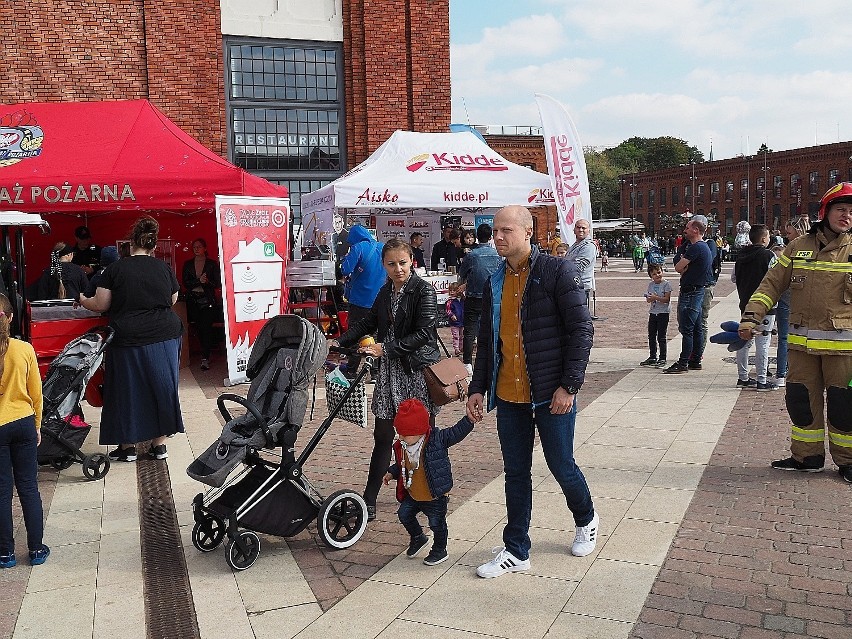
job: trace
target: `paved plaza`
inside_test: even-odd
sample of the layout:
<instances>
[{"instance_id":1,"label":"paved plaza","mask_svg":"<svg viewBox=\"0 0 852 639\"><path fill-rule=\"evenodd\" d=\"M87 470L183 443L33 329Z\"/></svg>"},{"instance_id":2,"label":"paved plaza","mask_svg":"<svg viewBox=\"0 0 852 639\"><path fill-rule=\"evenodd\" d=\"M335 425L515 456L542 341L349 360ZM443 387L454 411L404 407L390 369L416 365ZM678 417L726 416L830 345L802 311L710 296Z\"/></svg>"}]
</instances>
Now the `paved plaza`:
<instances>
[{"instance_id":1,"label":"paved plaza","mask_svg":"<svg viewBox=\"0 0 852 639\"><path fill-rule=\"evenodd\" d=\"M420 637L456 639L511 638L622 639L629 637L764 639L809 637L852 638L852 520L847 516L852 487L841 481L831 463L824 474L807 476L770 470L768 462L788 454L789 428L782 391L765 393L736 389L736 367L725 346L708 345L703 370L675 376L637 366L647 355L645 290L649 279L627 260L610 259L610 273L599 273L596 333L586 384L580 394L575 449L576 460L586 475L602 522L597 551L582 559L569 555L574 526L559 489L536 450L531 570L490 580L477 579L474 567L490 559L492 548L500 545L505 512L499 448L493 412L451 454L456 481L449 519L449 561L431 568L404 555L408 537L396 519L393 490L381 491L377 518L356 546L337 552L324 547L313 526L292 540L261 535L261 555L251 570L235 573L226 566L222 550L202 554L191 545L191 500L203 487L185 474L186 466L216 439L222 426L215 405L225 370L220 358L207 373L195 364L181 371L181 397L187 433L169 440L168 473L181 539L193 610L192 633L164 635L228 639ZM156 612L168 613L172 604L142 577L144 560L140 532L140 487L135 464L115 463L103 481L86 482L78 465L59 472L46 468L39 474L47 518L45 542L54 550L45 566L0 570L0 638L146 637ZM362 489L372 443L371 432L336 421L304 469L325 495L342 487ZM737 300L726 263L711 314L711 333L721 321L738 318ZM327 413L320 383L313 418L306 422L298 441L304 443ZM95 425L83 449L97 451L98 410L84 405L87 420ZM451 425L463 414L461 404L445 407L438 424ZM680 345L674 324L670 326L669 361L676 358ZM19 556L26 556L20 513L15 510ZM677 294L677 275L670 266L668 275Z\"/></svg>"}]
</instances>

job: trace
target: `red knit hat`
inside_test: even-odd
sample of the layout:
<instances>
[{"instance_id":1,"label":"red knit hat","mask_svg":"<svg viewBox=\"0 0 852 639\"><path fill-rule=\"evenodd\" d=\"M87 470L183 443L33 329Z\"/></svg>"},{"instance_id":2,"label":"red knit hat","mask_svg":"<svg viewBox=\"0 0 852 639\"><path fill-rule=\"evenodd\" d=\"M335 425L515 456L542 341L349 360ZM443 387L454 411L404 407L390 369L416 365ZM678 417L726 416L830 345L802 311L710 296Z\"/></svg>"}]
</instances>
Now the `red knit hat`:
<instances>
[{"instance_id":1,"label":"red knit hat","mask_svg":"<svg viewBox=\"0 0 852 639\"><path fill-rule=\"evenodd\" d=\"M404 437L421 435L427 433L430 428L430 417L425 405L418 399L412 398L403 401L400 405L397 413L394 419L394 427L399 435Z\"/></svg>"}]
</instances>

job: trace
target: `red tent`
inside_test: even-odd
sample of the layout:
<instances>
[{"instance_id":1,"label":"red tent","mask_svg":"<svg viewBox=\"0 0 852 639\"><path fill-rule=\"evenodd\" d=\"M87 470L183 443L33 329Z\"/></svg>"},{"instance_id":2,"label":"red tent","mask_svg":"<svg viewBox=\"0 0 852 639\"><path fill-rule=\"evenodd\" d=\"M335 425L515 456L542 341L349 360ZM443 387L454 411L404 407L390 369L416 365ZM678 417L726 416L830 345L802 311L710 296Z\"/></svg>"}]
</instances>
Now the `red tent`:
<instances>
[{"instance_id":1,"label":"red tent","mask_svg":"<svg viewBox=\"0 0 852 639\"><path fill-rule=\"evenodd\" d=\"M155 216L161 223L161 237L174 240L179 268L182 256L190 257L189 245L194 237L205 237L212 254L216 251L214 205L214 195L238 195L287 197L287 190L232 165L190 137L146 100L129 101L0 105L0 209L40 213L51 223L52 235L43 239L35 232L27 231L28 263L38 267L29 269L28 280L35 278L47 261L48 248L57 241L74 242L74 227L88 225L97 244L107 245L125 237L132 222L143 213Z\"/></svg>"}]
</instances>

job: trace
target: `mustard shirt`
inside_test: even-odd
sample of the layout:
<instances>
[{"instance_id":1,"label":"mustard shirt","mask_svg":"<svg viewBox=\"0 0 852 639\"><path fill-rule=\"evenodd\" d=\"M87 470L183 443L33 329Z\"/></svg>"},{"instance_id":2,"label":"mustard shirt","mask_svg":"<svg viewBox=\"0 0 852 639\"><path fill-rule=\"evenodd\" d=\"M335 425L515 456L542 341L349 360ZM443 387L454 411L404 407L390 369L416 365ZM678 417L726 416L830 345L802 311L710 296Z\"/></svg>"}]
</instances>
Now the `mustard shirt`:
<instances>
[{"instance_id":1,"label":"mustard shirt","mask_svg":"<svg viewBox=\"0 0 852 639\"><path fill-rule=\"evenodd\" d=\"M34 415L36 428L40 428L42 416L42 384L35 352L31 344L11 337L5 359L5 365L0 385L0 426L17 420Z\"/></svg>"},{"instance_id":2,"label":"mustard shirt","mask_svg":"<svg viewBox=\"0 0 852 639\"><path fill-rule=\"evenodd\" d=\"M501 343L501 360L497 375L496 396L507 402L527 403L531 402L531 391L526 366L520 315L521 302L530 268L529 255L519 266L519 270L515 272L507 262L501 300L500 323L499 335Z\"/></svg>"}]
</instances>

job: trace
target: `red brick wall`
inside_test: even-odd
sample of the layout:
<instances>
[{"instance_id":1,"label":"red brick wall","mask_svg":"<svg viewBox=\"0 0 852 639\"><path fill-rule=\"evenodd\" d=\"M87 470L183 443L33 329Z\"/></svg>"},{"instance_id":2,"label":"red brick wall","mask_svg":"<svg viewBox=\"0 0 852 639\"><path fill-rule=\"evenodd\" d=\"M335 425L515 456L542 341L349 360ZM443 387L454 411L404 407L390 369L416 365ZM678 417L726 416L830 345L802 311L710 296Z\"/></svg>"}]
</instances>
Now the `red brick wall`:
<instances>
[{"instance_id":1,"label":"red brick wall","mask_svg":"<svg viewBox=\"0 0 852 639\"><path fill-rule=\"evenodd\" d=\"M224 157L227 151L223 61L219 0L65 0L32 0L26 3L0 2L0 31L5 37L0 55L0 101L8 103L35 101L82 101L148 98L194 138ZM398 2L379 0L344 0L343 5L347 149L349 166L362 161L395 130L446 131L450 118L449 35L449 0L406 0Z\"/></svg>"},{"instance_id":2,"label":"red brick wall","mask_svg":"<svg viewBox=\"0 0 852 639\"><path fill-rule=\"evenodd\" d=\"M145 98L147 94L141 3L106 0L69 0L62 2L51 0L29 0L25 2L0 2L0 33L4 34L0 57L3 72L0 76L0 101L7 103L34 101L84 101Z\"/></svg>"},{"instance_id":3,"label":"red brick wall","mask_svg":"<svg viewBox=\"0 0 852 639\"><path fill-rule=\"evenodd\" d=\"M543 137L532 135L486 135L486 139L490 147L511 162L527 166L541 173L548 173ZM543 206L530 209L536 222L536 239L542 242L546 241L548 232L552 232L557 227L556 206Z\"/></svg>"},{"instance_id":4,"label":"red brick wall","mask_svg":"<svg viewBox=\"0 0 852 639\"><path fill-rule=\"evenodd\" d=\"M27 2L0 3L0 32L5 36L0 56L0 101L7 103L35 101L88 101L147 98L199 141L221 155L225 155L223 76L219 0L174 0L167 2L112 0L31 0ZM191 16L191 20L175 20L176 15Z\"/></svg>"},{"instance_id":5,"label":"red brick wall","mask_svg":"<svg viewBox=\"0 0 852 639\"><path fill-rule=\"evenodd\" d=\"M348 163L352 166L362 161L397 129L421 131L448 131L450 116L449 37L449 0L408 0L390 3L382 0L350 0L344 2L344 46L346 93Z\"/></svg>"},{"instance_id":6,"label":"red brick wall","mask_svg":"<svg viewBox=\"0 0 852 639\"><path fill-rule=\"evenodd\" d=\"M207 147L223 157L227 155L223 57L219 0L162 0L155 2L148 0L146 4L145 26L146 32L149 87L149 99L182 128ZM184 20L176 20L174 16L185 16Z\"/></svg>"}]
</instances>

